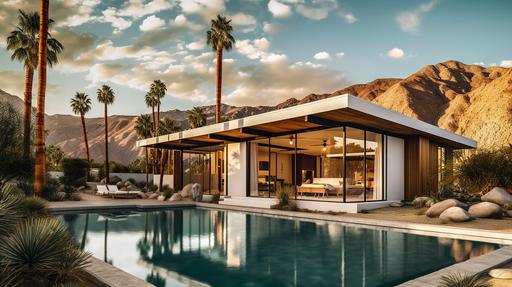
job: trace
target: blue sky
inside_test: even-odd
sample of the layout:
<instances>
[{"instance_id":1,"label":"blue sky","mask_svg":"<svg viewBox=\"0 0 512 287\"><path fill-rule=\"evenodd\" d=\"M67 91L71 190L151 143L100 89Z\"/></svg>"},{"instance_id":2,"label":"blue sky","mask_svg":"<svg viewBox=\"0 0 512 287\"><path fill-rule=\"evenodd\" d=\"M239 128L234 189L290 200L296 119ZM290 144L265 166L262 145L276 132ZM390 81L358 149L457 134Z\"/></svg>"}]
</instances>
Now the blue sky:
<instances>
[{"instance_id":1,"label":"blue sky","mask_svg":"<svg viewBox=\"0 0 512 287\"><path fill-rule=\"evenodd\" d=\"M247 105L276 104L291 97L300 98L310 93L322 93L331 92L351 84L368 82L377 78L404 77L427 65L454 59L470 64L512 66L512 40L510 36L512 1L438 0L337 1L333 0L186 0L180 1L158 0L51 0L50 16L56 23L51 33L66 46L59 65L48 73L47 113L71 113L68 100L78 91L87 93L95 100L95 90L103 84L111 85L116 93L116 100L109 113L134 115L147 112L143 98L152 80L161 78L170 89L163 102L163 110L210 104L214 102L215 56L205 44L205 35L211 18L218 13L232 18L237 42L233 50L224 53L224 77L223 102L235 105ZM22 96L23 82L23 68L20 63L11 61L9 52L5 50L5 42L0 41L0 89ZM17 9L37 11L37 0L6 0L0 3L0 36L4 39L15 26ZM102 112L100 104L95 104L89 116L100 116Z\"/></svg>"}]
</instances>

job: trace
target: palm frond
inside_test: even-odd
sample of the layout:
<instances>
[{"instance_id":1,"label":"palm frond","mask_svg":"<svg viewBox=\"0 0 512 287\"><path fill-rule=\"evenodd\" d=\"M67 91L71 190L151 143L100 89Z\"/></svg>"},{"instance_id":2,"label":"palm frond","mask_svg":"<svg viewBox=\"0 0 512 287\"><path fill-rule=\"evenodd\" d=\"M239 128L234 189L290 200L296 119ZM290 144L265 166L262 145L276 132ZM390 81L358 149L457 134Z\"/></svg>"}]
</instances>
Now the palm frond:
<instances>
[{"instance_id":1,"label":"palm frond","mask_svg":"<svg viewBox=\"0 0 512 287\"><path fill-rule=\"evenodd\" d=\"M450 274L444 275L441 278L440 287L492 287L488 279L479 274L470 275L466 274L458 273L454 273Z\"/></svg>"}]
</instances>

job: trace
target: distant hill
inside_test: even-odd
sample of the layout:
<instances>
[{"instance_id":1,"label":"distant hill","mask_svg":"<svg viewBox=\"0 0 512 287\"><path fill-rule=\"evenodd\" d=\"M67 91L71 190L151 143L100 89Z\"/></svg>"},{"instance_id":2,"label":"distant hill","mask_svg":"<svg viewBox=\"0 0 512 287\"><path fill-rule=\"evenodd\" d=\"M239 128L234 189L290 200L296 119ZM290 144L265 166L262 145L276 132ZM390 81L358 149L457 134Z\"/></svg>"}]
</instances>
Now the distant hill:
<instances>
[{"instance_id":1,"label":"distant hill","mask_svg":"<svg viewBox=\"0 0 512 287\"><path fill-rule=\"evenodd\" d=\"M450 131L476 139L481 147L493 147L512 144L512 68L490 67L486 68L476 65L468 65L455 61L448 61L434 65L430 65L403 79L392 78L378 79L368 83L353 85L329 94L310 94L301 99L292 98L275 106L239 107L222 105L222 113L231 119L239 118L344 94L349 93L401 113L439 126ZM82 133L80 121L77 117L69 115L47 115L48 144L59 145L68 156L83 157L85 153L82 140ZM135 148L136 135L134 130L135 116L109 116L110 146L110 158L115 161L128 163L142 155L142 150ZM91 155L95 161L103 161L103 118L91 118L86 121L90 141ZM183 128L188 128L187 111L171 110L162 113L162 117L172 118ZM22 100L0 90L0 100L7 100L21 109L23 105ZM214 113L214 106L205 106L209 121L213 123Z\"/></svg>"}]
</instances>

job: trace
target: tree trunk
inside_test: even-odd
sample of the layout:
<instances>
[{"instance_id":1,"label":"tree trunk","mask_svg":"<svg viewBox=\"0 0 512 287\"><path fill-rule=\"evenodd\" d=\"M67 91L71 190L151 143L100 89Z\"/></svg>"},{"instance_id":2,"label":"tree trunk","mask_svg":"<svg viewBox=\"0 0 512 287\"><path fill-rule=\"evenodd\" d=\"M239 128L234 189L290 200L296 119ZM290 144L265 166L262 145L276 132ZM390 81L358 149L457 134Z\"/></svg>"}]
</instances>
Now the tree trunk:
<instances>
[{"instance_id":1,"label":"tree trunk","mask_svg":"<svg viewBox=\"0 0 512 287\"><path fill-rule=\"evenodd\" d=\"M148 189L149 175L149 162L148 149L149 148L145 147L145 163L146 179L146 190Z\"/></svg>"},{"instance_id":2,"label":"tree trunk","mask_svg":"<svg viewBox=\"0 0 512 287\"><path fill-rule=\"evenodd\" d=\"M160 122L160 99L158 99L157 108L156 127L156 136L159 136L160 134L159 128ZM160 149L156 149L156 172L158 173L161 171L157 168L159 167L160 153Z\"/></svg>"},{"instance_id":3,"label":"tree trunk","mask_svg":"<svg viewBox=\"0 0 512 287\"><path fill-rule=\"evenodd\" d=\"M163 151L162 150L162 154L160 170L159 187L159 192L162 192L163 190L163 180L165 167L167 160L167 152Z\"/></svg>"},{"instance_id":4,"label":"tree trunk","mask_svg":"<svg viewBox=\"0 0 512 287\"><path fill-rule=\"evenodd\" d=\"M156 174L157 158L156 149L154 148L151 149L152 157L152 169L153 175ZM156 130L156 119L155 108L156 107L152 106L152 116L153 122L152 124L153 128L153 132L152 133L154 138L157 135Z\"/></svg>"},{"instance_id":5,"label":"tree trunk","mask_svg":"<svg viewBox=\"0 0 512 287\"><path fill-rule=\"evenodd\" d=\"M23 150L23 154L25 158L29 158L30 154L31 134L32 107L32 88L33 84L34 68L30 65L25 65L25 75L24 108L24 127Z\"/></svg>"},{"instance_id":6,"label":"tree trunk","mask_svg":"<svg viewBox=\"0 0 512 287\"><path fill-rule=\"evenodd\" d=\"M220 123L221 121L221 96L222 76L222 54L223 48L224 47L220 46L217 49L217 66L216 93L216 110L215 115L216 119L216 123Z\"/></svg>"},{"instance_id":7,"label":"tree trunk","mask_svg":"<svg viewBox=\"0 0 512 287\"><path fill-rule=\"evenodd\" d=\"M109 174L109 166L108 147L108 129L107 110L107 103L105 103L104 106L104 118L105 130L104 128L105 134L105 170L106 180L106 184L109 184L109 179L110 181Z\"/></svg>"},{"instance_id":8,"label":"tree trunk","mask_svg":"<svg viewBox=\"0 0 512 287\"><path fill-rule=\"evenodd\" d=\"M81 116L81 120L83 129L84 139L86 151L86 157L88 166L87 167L87 181L90 181L90 155L89 150L88 139L86 129L86 127L84 115L82 112Z\"/></svg>"},{"instance_id":9,"label":"tree trunk","mask_svg":"<svg viewBox=\"0 0 512 287\"><path fill-rule=\"evenodd\" d=\"M34 190L36 194L41 195L45 188L46 184L45 134L44 128L45 124L45 104L47 69L47 48L48 36L49 14L49 0L40 0L40 16L39 35L40 35L38 51L38 94L37 101L36 124L36 144L35 163L34 186Z\"/></svg>"}]
</instances>

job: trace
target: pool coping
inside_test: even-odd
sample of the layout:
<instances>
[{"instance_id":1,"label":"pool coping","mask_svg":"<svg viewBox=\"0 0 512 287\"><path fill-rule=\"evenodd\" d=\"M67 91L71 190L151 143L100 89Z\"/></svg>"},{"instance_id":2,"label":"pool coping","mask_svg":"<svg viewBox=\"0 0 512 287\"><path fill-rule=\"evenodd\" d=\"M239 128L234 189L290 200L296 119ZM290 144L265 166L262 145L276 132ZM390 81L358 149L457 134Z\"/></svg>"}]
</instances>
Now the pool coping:
<instances>
[{"instance_id":1,"label":"pool coping","mask_svg":"<svg viewBox=\"0 0 512 287\"><path fill-rule=\"evenodd\" d=\"M139 278L97 258L93 256L91 256L88 261L88 265L85 269L87 276L86 276L88 281L100 287L154 287L154 285L149 283L144 280Z\"/></svg>"},{"instance_id":2,"label":"pool coping","mask_svg":"<svg viewBox=\"0 0 512 287\"><path fill-rule=\"evenodd\" d=\"M146 210L166 208L183 208L192 207L236 211L282 218L295 219L317 222L325 221L334 222L357 227L371 227L391 231L402 232L420 235L486 242L507 245L497 250L447 267L403 283L399 286L409 287L422 286L438 286L441 276L449 273L458 272L469 274L483 273L490 269L512 261L512 234L471 228L446 226L398 221L365 218L345 217L320 213L289 211L252 207L229 205L223 205L201 202L168 202L142 201L135 202L123 201L107 201L103 204L81 204L57 206L50 206L50 210L56 214L63 214L67 212L101 211L108 209L131 209ZM121 272L111 272L120 276L116 279L108 277L114 283L104 282L100 286L122 287L141 286L154 286L144 281L147 285L126 285L131 281L139 278L94 257L95 264L102 263L105 270L109 266L108 270L114 269ZM86 270L90 275L99 280L97 271L102 271L94 268Z\"/></svg>"}]
</instances>

